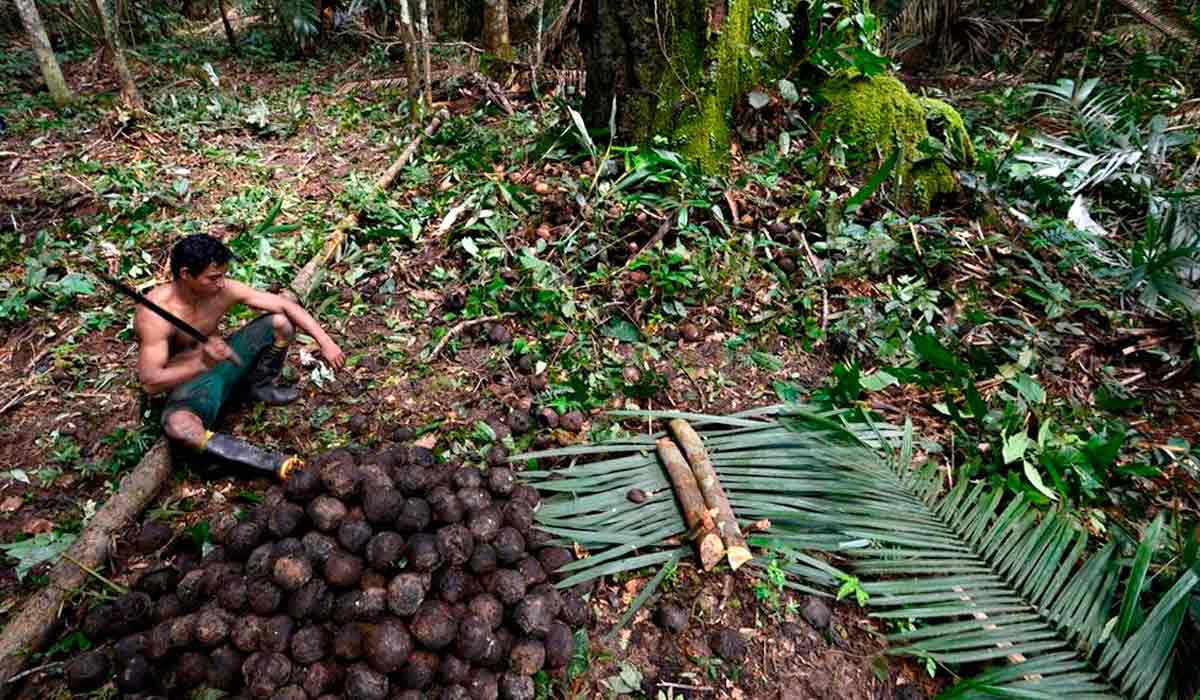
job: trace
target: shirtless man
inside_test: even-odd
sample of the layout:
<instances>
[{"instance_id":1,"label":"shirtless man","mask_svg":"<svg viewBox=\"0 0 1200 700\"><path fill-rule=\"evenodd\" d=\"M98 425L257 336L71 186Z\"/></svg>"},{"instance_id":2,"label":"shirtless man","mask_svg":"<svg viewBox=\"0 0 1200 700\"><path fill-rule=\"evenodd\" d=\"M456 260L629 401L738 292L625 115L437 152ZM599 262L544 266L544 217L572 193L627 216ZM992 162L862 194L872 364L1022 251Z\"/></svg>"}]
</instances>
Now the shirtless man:
<instances>
[{"instance_id":1,"label":"shirtless man","mask_svg":"<svg viewBox=\"0 0 1200 700\"><path fill-rule=\"evenodd\" d=\"M297 327L315 339L325 360L336 370L345 366L345 355L316 320L298 304L278 295L260 291L225 277L233 253L218 239L204 234L185 237L172 248L170 264L173 280L150 291L146 297L209 336L208 342L201 345L146 308L137 308L134 326L140 340L137 375L148 394L170 392L161 418L167 437L192 449L232 463L277 473L283 478L299 460L263 450L225 434L212 432L220 410L235 389L245 389L251 398L272 405L286 404L299 398L299 390L277 384L291 339ZM240 303L265 313L225 340L217 332L220 321L229 309Z\"/></svg>"}]
</instances>

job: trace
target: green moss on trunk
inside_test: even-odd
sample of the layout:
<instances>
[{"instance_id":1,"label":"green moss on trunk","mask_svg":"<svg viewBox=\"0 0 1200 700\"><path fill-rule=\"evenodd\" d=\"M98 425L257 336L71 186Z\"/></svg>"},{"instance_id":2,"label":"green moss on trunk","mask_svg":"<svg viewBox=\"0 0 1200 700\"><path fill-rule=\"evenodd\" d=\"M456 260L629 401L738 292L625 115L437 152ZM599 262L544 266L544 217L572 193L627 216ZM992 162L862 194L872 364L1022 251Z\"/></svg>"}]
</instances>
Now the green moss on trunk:
<instances>
[{"instance_id":1,"label":"green moss on trunk","mask_svg":"<svg viewBox=\"0 0 1200 700\"><path fill-rule=\"evenodd\" d=\"M902 200L919 210L928 211L938 197L958 192L959 184L951 165L968 166L974 163L974 149L961 117L950 105L938 100L913 96L895 77L881 75L868 78L855 76L832 81L820 93L828 103L822 119L822 127L845 142L849 149L848 160L850 165L883 162L895 148L900 148L901 156L894 178L898 185Z\"/></svg>"}]
</instances>

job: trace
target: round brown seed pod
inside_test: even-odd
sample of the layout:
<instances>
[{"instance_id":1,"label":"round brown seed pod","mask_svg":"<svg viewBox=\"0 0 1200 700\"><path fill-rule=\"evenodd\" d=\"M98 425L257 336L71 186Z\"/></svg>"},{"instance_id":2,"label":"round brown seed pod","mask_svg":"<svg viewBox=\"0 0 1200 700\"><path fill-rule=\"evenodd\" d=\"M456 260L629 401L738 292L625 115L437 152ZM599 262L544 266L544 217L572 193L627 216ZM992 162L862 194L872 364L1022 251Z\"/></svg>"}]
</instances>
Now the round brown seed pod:
<instances>
[{"instance_id":1,"label":"round brown seed pod","mask_svg":"<svg viewBox=\"0 0 1200 700\"><path fill-rule=\"evenodd\" d=\"M233 558L240 560L245 560L259 544L263 530L259 525L253 522L243 522L235 526L231 532L226 547Z\"/></svg>"},{"instance_id":2,"label":"round brown seed pod","mask_svg":"<svg viewBox=\"0 0 1200 700\"><path fill-rule=\"evenodd\" d=\"M360 579L360 586L364 591L372 588L386 588L388 581L387 577L377 571L371 570L367 570Z\"/></svg>"},{"instance_id":3,"label":"round brown seed pod","mask_svg":"<svg viewBox=\"0 0 1200 700\"><path fill-rule=\"evenodd\" d=\"M492 507L492 498L488 491L481 488L463 488L458 491L456 495L468 513L482 509Z\"/></svg>"},{"instance_id":4,"label":"round brown seed pod","mask_svg":"<svg viewBox=\"0 0 1200 700\"><path fill-rule=\"evenodd\" d=\"M346 551L356 554L361 553L375 532L365 520L348 518L338 527L337 538L338 542Z\"/></svg>"},{"instance_id":5,"label":"round brown seed pod","mask_svg":"<svg viewBox=\"0 0 1200 700\"><path fill-rule=\"evenodd\" d=\"M277 615L268 619L264 624L260 644L260 650L267 652L287 653L290 648L292 639L295 633L296 623L289 617L285 615Z\"/></svg>"},{"instance_id":6,"label":"round brown seed pod","mask_svg":"<svg viewBox=\"0 0 1200 700\"><path fill-rule=\"evenodd\" d=\"M246 615L235 622L231 630L231 642L236 649L244 653L251 653L259 650L266 620L256 615Z\"/></svg>"},{"instance_id":7,"label":"round brown seed pod","mask_svg":"<svg viewBox=\"0 0 1200 700\"><path fill-rule=\"evenodd\" d=\"M532 587L547 581L547 577L539 562L535 557L527 556L517 562L517 569L525 579L528 586Z\"/></svg>"},{"instance_id":8,"label":"round brown seed pod","mask_svg":"<svg viewBox=\"0 0 1200 700\"><path fill-rule=\"evenodd\" d=\"M214 544L221 545L228 545L229 537L233 529L239 522L233 512L223 511L212 517L209 521L209 526L210 536Z\"/></svg>"},{"instance_id":9,"label":"round brown seed pod","mask_svg":"<svg viewBox=\"0 0 1200 700\"><path fill-rule=\"evenodd\" d=\"M516 478L514 472L509 468L492 465L494 467L488 471L488 488L495 494L499 496L507 496L511 494L516 484ZM491 461L491 452L489 452L489 464ZM504 459L507 459L507 452L505 451Z\"/></svg>"},{"instance_id":10,"label":"round brown seed pod","mask_svg":"<svg viewBox=\"0 0 1200 700\"><path fill-rule=\"evenodd\" d=\"M400 492L390 488L373 488L365 492L363 502L363 509L366 520L375 525L389 525L395 522L401 511L404 499Z\"/></svg>"},{"instance_id":11,"label":"round brown seed pod","mask_svg":"<svg viewBox=\"0 0 1200 700\"><path fill-rule=\"evenodd\" d=\"M466 687L472 700L498 700L498 680L494 673L484 668L473 668Z\"/></svg>"},{"instance_id":12,"label":"round brown seed pod","mask_svg":"<svg viewBox=\"0 0 1200 700\"><path fill-rule=\"evenodd\" d=\"M405 543L402 536L394 532L385 531L375 535L368 543L366 549L366 560L374 569L380 572L389 572L397 567L404 554Z\"/></svg>"},{"instance_id":13,"label":"round brown seed pod","mask_svg":"<svg viewBox=\"0 0 1200 700\"><path fill-rule=\"evenodd\" d=\"M506 626L502 626L494 630L496 644L490 648L488 654L481 660L481 664L490 668L500 668L506 666L512 647L516 643L516 639L511 631Z\"/></svg>"},{"instance_id":14,"label":"round brown seed pod","mask_svg":"<svg viewBox=\"0 0 1200 700\"><path fill-rule=\"evenodd\" d=\"M388 607L394 614L407 617L415 613L423 602L429 585L429 577L413 572L400 573L392 579L387 589Z\"/></svg>"},{"instance_id":15,"label":"round brown seed pod","mask_svg":"<svg viewBox=\"0 0 1200 700\"><path fill-rule=\"evenodd\" d=\"M280 556L276 553L274 543L264 543L255 548L246 559L245 574L248 578L254 579L271 578L275 561Z\"/></svg>"},{"instance_id":16,"label":"round brown seed pod","mask_svg":"<svg viewBox=\"0 0 1200 700\"><path fill-rule=\"evenodd\" d=\"M510 672L504 674L500 680L500 700L535 700L535 685L531 677Z\"/></svg>"},{"instance_id":17,"label":"round brown seed pod","mask_svg":"<svg viewBox=\"0 0 1200 700\"><path fill-rule=\"evenodd\" d=\"M177 569L171 567L162 567L151 571L139 579L137 588L144 591L152 597L156 599L174 590L181 576Z\"/></svg>"},{"instance_id":18,"label":"round brown seed pod","mask_svg":"<svg viewBox=\"0 0 1200 700\"><path fill-rule=\"evenodd\" d=\"M424 499L411 497L405 499L395 524L398 531L405 534L422 531L428 527L432 517L429 505Z\"/></svg>"},{"instance_id":19,"label":"round brown seed pod","mask_svg":"<svg viewBox=\"0 0 1200 700\"><path fill-rule=\"evenodd\" d=\"M225 575L217 594L217 599L222 608L232 613L236 613L241 611L247 606L248 586L247 580L243 575Z\"/></svg>"},{"instance_id":20,"label":"round brown seed pod","mask_svg":"<svg viewBox=\"0 0 1200 700\"><path fill-rule=\"evenodd\" d=\"M545 657L545 666L550 669L558 669L566 666L570 661L574 652L574 636L567 625L559 621L555 621L551 623L544 639Z\"/></svg>"},{"instance_id":21,"label":"round brown seed pod","mask_svg":"<svg viewBox=\"0 0 1200 700\"><path fill-rule=\"evenodd\" d=\"M562 415L559 419L559 426L565 430L572 433L576 433L581 432L585 419L582 413L578 411L571 411Z\"/></svg>"},{"instance_id":22,"label":"round brown seed pod","mask_svg":"<svg viewBox=\"0 0 1200 700\"><path fill-rule=\"evenodd\" d=\"M527 590L527 584L525 579L518 571L510 569L501 569L492 574L490 591L506 606L516 605L525 595Z\"/></svg>"},{"instance_id":23,"label":"round brown seed pod","mask_svg":"<svg viewBox=\"0 0 1200 700\"><path fill-rule=\"evenodd\" d=\"M363 562L359 557L340 551L335 551L329 555L323 566L323 575L329 585L341 588L353 588L358 586L363 570Z\"/></svg>"},{"instance_id":24,"label":"round brown seed pod","mask_svg":"<svg viewBox=\"0 0 1200 700\"><path fill-rule=\"evenodd\" d=\"M405 494L409 496L422 495L432 487L433 474L428 468L411 465L397 468L394 473L396 486Z\"/></svg>"},{"instance_id":25,"label":"round brown seed pod","mask_svg":"<svg viewBox=\"0 0 1200 700\"><path fill-rule=\"evenodd\" d=\"M514 488L509 501L518 501L523 502L531 508L536 510L540 503L540 497L536 489L527 484L518 484Z\"/></svg>"},{"instance_id":26,"label":"round brown seed pod","mask_svg":"<svg viewBox=\"0 0 1200 700\"><path fill-rule=\"evenodd\" d=\"M504 607L497 597L489 593L480 593L471 599L468 605L469 614L478 617L486 622L489 629L494 630L502 624L504 616Z\"/></svg>"},{"instance_id":27,"label":"round brown seed pod","mask_svg":"<svg viewBox=\"0 0 1200 700\"><path fill-rule=\"evenodd\" d=\"M523 533L526 541L527 550L532 551L536 551L551 545L555 538L555 536L539 528L536 526L530 528L527 532Z\"/></svg>"},{"instance_id":28,"label":"round brown seed pod","mask_svg":"<svg viewBox=\"0 0 1200 700\"><path fill-rule=\"evenodd\" d=\"M282 485L285 497L291 501L302 504L307 503L319 496L323 488L320 477L314 469L301 469L292 471Z\"/></svg>"},{"instance_id":29,"label":"round brown seed pod","mask_svg":"<svg viewBox=\"0 0 1200 700\"><path fill-rule=\"evenodd\" d=\"M347 509L343 502L331 496L323 495L312 500L307 506L307 515L316 528L324 532L332 532L338 528L347 514Z\"/></svg>"},{"instance_id":30,"label":"round brown seed pod","mask_svg":"<svg viewBox=\"0 0 1200 700\"><path fill-rule=\"evenodd\" d=\"M211 653L208 674L205 681L208 686L218 689L229 690L238 684L244 659L238 651L229 645L223 645Z\"/></svg>"},{"instance_id":31,"label":"round brown seed pod","mask_svg":"<svg viewBox=\"0 0 1200 700\"><path fill-rule=\"evenodd\" d=\"M270 615L278 609L282 601L282 590L271 581L259 579L250 583L247 590L247 601L251 610L258 615L265 616Z\"/></svg>"},{"instance_id":32,"label":"round brown seed pod","mask_svg":"<svg viewBox=\"0 0 1200 700\"><path fill-rule=\"evenodd\" d=\"M72 691L79 692L91 690L98 687L108 679L110 668L108 656L103 652L97 650L83 653L75 656L66 663L64 671L68 686Z\"/></svg>"},{"instance_id":33,"label":"round brown seed pod","mask_svg":"<svg viewBox=\"0 0 1200 700\"><path fill-rule=\"evenodd\" d=\"M171 652L170 626L170 622L162 622L152 628L147 636L146 651L146 656L151 659L156 660L161 659Z\"/></svg>"},{"instance_id":34,"label":"round brown seed pod","mask_svg":"<svg viewBox=\"0 0 1200 700\"><path fill-rule=\"evenodd\" d=\"M154 602L146 592L131 592L120 597L114 604L115 611L118 617L117 623L114 627L114 633L118 634L128 631L140 629L152 621L154 610Z\"/></svg>"},{"instance_id":35,"label":"round brown seed pod","mask_svg":"<svg viewBox=\"0 0 1200 700\"><path fill-rule=\"evenodd\" d=\"M449 524L456 523L462 520L465 512L464 506L455 493L445 486L438 486L428 493L427 499L434 521L443 524Z\"/></svg>"},{"instance_id":36,"label":"round brown seed pod","mask_svg":"<svg viewBox=\"0 0 1200 700\"><path fill-rule=\"evenodd\" d=\"M494 572L498 566L498 560L494 549L490 544L479 542L475 547L468 565L472 572L478 575L485 575Z\"/></svg>"},{"instance_id":37,"label":"round brown seed pod","mask_svg":"<svg viewBox=\"0 0 1200 700\"><path fill-rule=\"evenodd\" d=\"M194 637L195 619L194 615L183 615L167 622L169 634L169 641L172 649L180 649L189 646L192 642Z\"/></svg>"},{"instance_id":38,"label":"round brown seed pod","mask_svg":"<svg viewBox=\"0 0 1200 700\"><path fill-rule=\"evenodd\" d=\"M332 610L333 602L333 597L325 583L318 579L313 579L289 596L286 608L288 615L297 620L311 619L318 621L326 619Z\"/></svg>"},{"instance_id":39,"label":"round brown seed pod","mask_svg":"<svg viewBox=\"0 0 1200 700\"><path fill-rule=\"evenodd\" d=\"M197 614L194 631L194 640L203 647L213 647L224 643L229 635L229 624L224 615L210 608Z\"/></svg>"},{"instance_id":40,"label":"round brown seed pod","mask_svg":"<svg viewBox=\"0 0 1200 700\"><path fill-rule=\"evenodd\" d=\"M384 673L391 673L401 668L408 660L413 648L413 641L401 621L392 619L362 627L363 649L364 657L373 668Z\"/></svg>"},{"instance_id":41,"label":"round brown seed pod","mask_svg":"<svg viewBox=\"0 0 1200 700\"><path fill-rule=\"evenodd\" d=\"M344 676L344 672L340 664L331 660L322 660L310 666L305 675L302 686L310 698L317 698L326 693L334 692L341 684Z\"/></svg>"},{"instance_id":42,"label":"round brown seed pod","mask_svg":"<svg viewBox=\"0 0 1200 700\"><path fill-rule=\"evenodd\" d=\"M414 465L426 468L432 467L436 460L432 451L422 446L414 446L410 448L409 455L410 463Z\"/></svg>"},{"instance_id":43,"label":"round brown seed pod","mask_svg":"<svg viewBox=\"0 0 1200 700\"><path fill-rule=\"evenodd\" d=\"M587 602L579 592L572 589L561 593L562 605L560 615L564 622L574 628L587 627L591 622L591 610Z\"/></svg>"},{"instance_id":44,"label":"round brown seed pod","mask_svg":"<svg viewBox=\"0 0 1200 700\"><path fill-rule=\"evenodd\" d=\"M290 684L279 689L271 696L271 700L308 700L308 696L300 685Z\"/></svg>"},{"instance_id":45,"label":"round brown seed pod","mask_svg":"<svg viewBox=\"0 0 1200 700\"><path fill-rule=\"evenodd\" d=\"M488 621L479 616L472 614L466 614L459 624L456 642L457 654L467 661L477 661L485 657L490 652L490 647L496 643L492 628Z\"/></svg>"},{"instance_id":46,"label":"round brown seed pod","mask_svg":"<svg viewBox=\"0 0 1200 700\"><path fill-rule=\"evenodd\" d=\"M532 676L542 669L546 662L546 649L542 642L536 639L524 638L515 643L509 657L509 667L512 672L523 675Z\"/></svg>"},{"instance_id":47,"label":"round brown seed pod","mask_svg":"<svg viewBox=\"0 0 1200 700\"><path fill-rule=\"evenodd\" d=\"M488 465L493 468L499 468L506 464L509 454L508 450L502 444L493 444L486 454L486 460Z\"/></svg>"},{"instance_id":48,"label":"round brown seed pod","mask_svg":"<svg viewBox=\"0 0 1200 700\"><path fill-rule=\"evenodd\" d=\"M321 566L332 552L338 549L338 545L333 537L314 530L305 534L301 540L304 555L316 566Z\"/></svg>"},{"instance_id":49,"label":"round brown seed pod","mask_svg":"<svg viewBox=\"0 0 1200 700\"><path fill-rule=\"evenodd\" d=\"M436 678L439 666L439 656L432 652L424 650L416 650L410 655L408 663L400 672L400 685L405 688L417 690L423 690L429 688Z\"/></svg>"},{"instance_id":50,"label":"round brown seed pod","mask_svg":"<svg viewBox=\"0 0 1200 700\"><path fill-rule=\"evenodd\" d=\"M259 698L270 697L276 689L281 687L287 683L293 671L292 663L284 654L276 653L256 652L248 657L242 667L243 680L250 689L251 695Z\"/></svg>"},{"instance_id":51,"label":"round brown seed pod","mask_svg":"<svg viewBox=\"0 0 1200 700\"><path fill-rule=\"evenodd\" d=\"M291 657L296 662L305 665L310 665L322 659L330 652L330 641L328 632L322 627L315 625L309 625L296 632L292 637L290 644Z\"/></svg>"},{"instance_id":52,"label":"round brown seed pod","mask_svg":"<svg viewBox=\"0 0 1200 700\"><path fill-rule=\"evenodd\" d=\"M339 596L335 603L332 616L335 622L372 622L380 618L387 609L387 598L385 589L374 588L369 590L351 591Z\"/></svg>"},{"instance_id":53,"label":"round brown seed pod","mask_svg":"<svg viewBox=\"0 0 1200 700\"><path fill-rule=\"evenodd\" d=\"M529 595L534 595L546 597L551 609L551 616L557 618L562 609L562 599L559 590L549 583L543 583L530 588Z\"/></svg>"},{"instance_id":54,"label":"round brown seed pod","mask_svg":"<svg viewBox=\"0 0 1200 700\"><path fill-rule=\"evenodd\" d=\"M534 520L534 512L531 506L527 503L521 500L511 500L505 505L503 513L505 525L515 528L519 532L523 534L528 531L532 527Z\"/></svg>"},{"instance_id":55,"label":"round brown seed pod","mask_svg":"<svg viewBox=\"0 0 1200 700\"><path fill-rule=\"evenodd\" d=\"M201 569L194 569L182 577L176 589L175 594L182 606L189 611L198 607L202 601L205 570Z\"/></svg>"},{"instance_id":56,"label":"round brown seed pod","mask_svg":"<svg viewBox=\"0 0 1200 700\"><path fill-rule=\"evenodd\" d=\"M113 656L118 666L128 663L134 656L144 655L147 643L146 635L138 633L130 635L118 641L113 648Z\"/></svg>"},{"instance_id":57,"label":"round brown seed pod","mask_svg":"<svg viewBox=\"0 0 1200 700\"><path fill-rule=\"evenodd\" d=\"M477 583L462 567L443 567L434 573L432 585L437 594L438 598L449 605L452 605L468 598L476 593Z\"/></svg>"},{"instance_id":58,"label":"round brown seed pod","mask_svg":"<svg viewBox=\"0 0 1200 700\"><path fill-rule=\"evenodd\" d=\"M178 686L187 689L198 687L206 681L209 673L210 663L207 655L193 651L182 653L177 663L175 673L175 681Z\"/></svg>"},{"instance_id":59,"label":"round brown seed pod","mask_svg":"<svg viewBox=\"0 0 1200 700\"><path fill-rule=\"evenodd\" d=\"M304 508L297 504L289 502L284 502L272 509L268 523L268 530L270 534L277 538L289 537L300 526L305 514Z\"/></svg>"},{"instance_id":60,"label":"round brown seed pod","mask_svg":"<svg viewBox=\"0 0 1200 700\"><path fill-rule=\"evenodd\" d=\"M442 649L451 643L457 630L457 623L447 605L439 601L425 600L413 617L410 630L413 636L425 647L434 651Z\"/></svg>"},{"instance_id":61,"label":"round brown seed pod","mask_svg":"<svg viewBox=\"0 0 1200 700\"><path fill-rule=\"evenodd\" d=\"M154 622L166 622L181 615L185 612L184 606L179 601L176 595L172 593L162 596L155 605L153 616ZM89 634L85 628L85 632L91 639L100 639L101 637Z\"/></svg>"},{"instance_id":62,"label":"round brown seed pod","mask_svg":"<svg viewBox=\"0 0 1200 700\"><path fill-rule=\"evenodd\" d=\"M443 688L439 700L471 700L469 693L463 685L457 684L452 684ZM446 663L443 659L443 665Z\"/></svg>"},{"instance_id":63,"label":"round brown seed pod","mask_svg":"<svg viewBox=\"0 0 1200 700\"><path fill-rule=\"evenodd\" d=\"M540 638L545 636L558 611L548 596L540 595L529 595L518 602L513 614L513 621L518 629L525 635Z\"/></svg>"},{"instance_id":64,"label":"round brown seed pod","mask_svg":"<svg viewBox=\"0 0 1200 700\"><path fill-rule=\"evenodd\" d=\"M151 683L154 676L150 661L144 655L136 655L120 666L116 675L115 684L118 690L127 695L135 694L147 688Z\"/></svg>"},{"instance_id":65,"label":"round brown seed pod","mask_svg":"<svg viewBox=\"0 0 1200 700\"><path fill-rule=\"evenodd\" d=\"M389 686L389 681L387 676L373 669L368 665L359 663L350 667L346 673L345 686L345 693L347 700L383 700L387 697Z\"/></svg>"},{"instance_id":66,"label":"round brown seed pod","mask_svg":"<svg viewBox=\"0 0 1200 700\"><path fill-rule=\"evenodd\" d=\"M470 664L454 655L442 655L439 666L439 679L443 684L448 686L457 685L463 685L468 682L470 675Z\"/></svg>"},{"instance_id":67,"label":"round brown seed pod","mask_svg":"<svg viewBox=\"0 0 1200 700\"><path fill-rule=\"evenodd\" d=\"M151 519L143 523L135 539L135 547L140 553L148 554L160 549L170 542L174 532L171 527L162 521Z\"/></svg>"},{"instance_id":68,"label":"round brown seed pod","mask_svg":"<svg viewBox=\"0 0 1200 700\"><path fill-rule=\"evenodd\" d=\"M539 562L546 573L553 573L563 566L573 561L574 557L570 551L564 548L558 547L546 547L537 552L537 557Z\"/></svg>"},{"instance_id":69,"label":"round brown seed pod","mask_svg":"<svg viewBox=\"0 0 1200 700\"><path fill-rule=\"evenodd\" d=\"M454 471L451 478L452 483L456 489L476 489L481 487L483 483L483 474L481 470L476 467L467 466L463 466Z\"/></svg>"},{"instance_id":70,"label":"round brown seed pod","mask_svg":"<svg viewBox=\"0 0 1200 700\"><path fill-rule=\"evenodd\" d=\"M343 661L353 661L359 659L363 652L363 641L360 626L355 624L336 626L333 641L333 653L335 657Z\"/></svg>"},{"instance_id":71,"label":"round brown seed pod","mask_svg":"<svg viewBox=\"0 0 1200 700\"><path fill-rule=\"evenodd\" d=\"M406 553L409 567L417 571L431 571L437 568L441 562L441 557L436 538L432 535L424 533L419 533L410 537L407 542Z\"/></svg>"},{"instance_id":72,"label":"round brown seed pod","mask_svg":"<svg viewBox=\"0 0 1200 700\"><path fill-rule=\"evenodd\" d=\"M361 479L360 470L351 462L336 461L322 465L321 471L321 481L326 491L335 498L345 501L354 497L359 491Z\"/></svg>"},{"instance_id":73,"label":"round brown seed pod","mask_svg":"<svg viewBox=\"0 0 1200 700\"><path fill-rule=\"evenodd\" d=\"M515 527L502 527L497 533L491 544L496 553L497 559L502 565L509 565L515 563L525 556L525 539Z\"/></svg>"},{"instance_id":74,"label":"round brown seed pod","mask_svg":"<svg viewBox=\"0 0 1200 700\"><path fill-rule=\"evenodd\" d=\"M304 556L288 556L277 559L274 567L273 580L282 590L290 592L298 590L312 579L313 571L311 563Z\"/></svg>"},{"instance_id":75,"label":"round brown seed pod","mask_svg":"<svg viewBox=\"0 0 1200 700\"><path fill-rule=\"evenodd\" d=\"M436 538L437 547L443 563L453 566L461 566L469 560L474 548L474 541L471 531L466 527L460 524L453 524L441 528L437 531Z\"/></svg>"}]
</instances>

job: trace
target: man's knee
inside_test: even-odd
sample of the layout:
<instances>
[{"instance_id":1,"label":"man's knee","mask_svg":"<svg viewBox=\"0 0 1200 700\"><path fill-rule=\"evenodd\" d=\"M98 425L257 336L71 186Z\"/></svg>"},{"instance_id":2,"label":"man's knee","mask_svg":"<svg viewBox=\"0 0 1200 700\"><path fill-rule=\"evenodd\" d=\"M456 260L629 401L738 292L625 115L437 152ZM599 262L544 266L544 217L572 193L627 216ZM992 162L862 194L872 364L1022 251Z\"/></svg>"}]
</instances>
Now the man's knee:
<instances>
[{"instance_id":1,"label":"man's knee","mask_svg":"<svg viewBox=\"0 0 1200 700\"><path fill-rule=\"evenodd\" d=\"M294 326L285 314L279 313L271 314L271 319L275 337L278 340L290 340L294 334Z\"/></svg>"},{"instance_id":2,"label":"man's knee","mask_svg":"<svg viewBox=\"0 0 1200 700\"><path fill-rule=\"evenodd\" d=\"M164 422L164 431L169 438L194 449L199 449L203 447L205 431L203 423L199 417L189 411L178 410L168 415Z\"/></svg>"}]
</instances>

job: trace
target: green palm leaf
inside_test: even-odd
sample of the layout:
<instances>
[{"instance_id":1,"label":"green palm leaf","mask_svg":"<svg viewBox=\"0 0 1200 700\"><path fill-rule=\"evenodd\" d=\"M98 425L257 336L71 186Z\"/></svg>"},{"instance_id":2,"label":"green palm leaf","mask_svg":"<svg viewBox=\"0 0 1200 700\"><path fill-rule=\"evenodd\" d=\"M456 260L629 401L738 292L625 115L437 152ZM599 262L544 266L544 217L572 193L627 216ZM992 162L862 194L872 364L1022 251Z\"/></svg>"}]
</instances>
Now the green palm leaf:
<instances>
[{"instance_id":1,"label":"green palm leaf","mask_svg":"<svg viewBox=\"0 0 1200 700\"><path fill-rule=\"evenodd\" d=\"M965 481L943 495L941 474L933 463L914 469L911 428L845 422L839 414L778 406L728 417L670 413L626 414L644 418L686 417L700 432L736 513L746 524L765 518L772 522L769 532L751 534L751 547L772 550L795 588L811 591L833 590L847 575L810 551L836 554L860 581L876 618L919 621L923 626L891 636L892 653L922 655L946 664L995 663L991 670L955 685L946 698L1163 698L1169 694L1172 655L1198 575L1185 570L1150 611L1142 614L1151 558L1162 530L1157 519L1130 562L1111 543L1086 559L1087 535L1059 511L1041 514L1019 496L1006 501L1005 493ZM542 527L590 555L566 567L566 585L675 560L691 549L680 543L687 530L653 448L656 434L611 443L519 456L513 459L569 457L576 461L561 470L526 472L539 489L552 493L537 514ZM645 503L632 503L625 495L633 487L650 494ZM761 557L748 568L762 572L766 563ZM597 462L578 463L583 457L604 457Z\"/></svg>"}]
</instances>

